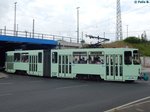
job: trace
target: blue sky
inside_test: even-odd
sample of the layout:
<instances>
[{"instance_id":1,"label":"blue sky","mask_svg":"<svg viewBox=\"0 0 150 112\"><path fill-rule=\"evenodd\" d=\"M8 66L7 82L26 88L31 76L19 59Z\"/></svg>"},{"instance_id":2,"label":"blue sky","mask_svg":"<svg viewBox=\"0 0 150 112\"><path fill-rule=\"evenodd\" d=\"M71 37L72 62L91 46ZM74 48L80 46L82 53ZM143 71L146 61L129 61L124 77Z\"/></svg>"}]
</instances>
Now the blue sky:
<instances>
[{"instance_id":1,"label":"blue sky","mask_svg":"<svg viewBox=\"0 0 150 112\"><path fill-rule=\"evenodd\" d=\"M14 2L18 1L17 2L17 23L19 27L19 30L24 31L32 31L32 20L35 19L35 32L44 33L74 37L76 37L76 17L77 13L76 7L80 7L79 12L80 10L80 36L82 31L85 34L89 34L103 37L104 31L105 33L105 37L109 38L112 42L113 41L115 40L116 18L116 0L1 0L0 3L0 11L1 15L0 20L0 28L4 28L4 26L7 26L7 29L13 29L14 13ZM128 35L131 36L136 36L140 35L145 31L146 31L149 41L150 39L150 23L149 25L150 17L150 12L149 14L150 7L150 3L148 4L135 4L134 1L136 0L121 0L122 19L123 37L125 38L127 35L127 24L128 26ZM87 41L91 41L93 40L89 40Z\"/></svg>"}]
</instances>

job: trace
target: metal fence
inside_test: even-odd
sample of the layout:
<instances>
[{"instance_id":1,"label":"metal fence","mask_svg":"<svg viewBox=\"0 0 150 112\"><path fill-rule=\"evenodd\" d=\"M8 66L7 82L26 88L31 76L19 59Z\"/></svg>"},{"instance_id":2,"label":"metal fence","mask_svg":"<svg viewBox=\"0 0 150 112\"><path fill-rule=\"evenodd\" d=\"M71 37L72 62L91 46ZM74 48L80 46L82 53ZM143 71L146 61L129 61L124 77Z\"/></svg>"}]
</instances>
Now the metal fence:
<instances>
[{"instance_id":1,"label":"metal fence","mask_svg":"<svg viewBox=\"0 0 150 112\"><path fill-rule=\"evenodd\" d=\"M63 40L69 42L76 42L77 39L75 38L64 36L55 35L49 34L35 33L30 32L26 31L17 31L4 29L0 29L0 35L14 36L18 37L31 38L45 39L50 40Z\"/></svg>"},{"instance_id":2,"label":"metal fence","mask_svg":"<svg viewBox=\"0 0 150 112\"><path fill-rule=\"evenodd\" d=\"M143 67L147 67L150 68L150 57L141 57L141 63Z\"/></svg>"}]
</instances>

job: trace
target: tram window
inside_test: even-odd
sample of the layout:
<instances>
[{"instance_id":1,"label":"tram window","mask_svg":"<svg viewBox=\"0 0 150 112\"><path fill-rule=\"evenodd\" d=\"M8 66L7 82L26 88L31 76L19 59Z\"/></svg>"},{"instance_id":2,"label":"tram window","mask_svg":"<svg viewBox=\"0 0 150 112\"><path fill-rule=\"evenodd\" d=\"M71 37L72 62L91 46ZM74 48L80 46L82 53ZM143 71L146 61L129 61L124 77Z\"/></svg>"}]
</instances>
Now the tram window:
<instances>
[{"instance_id":1,"label":"tram window","mask_svg":"<svg viewBox=\"0 0 150 112\"><path fill-rule=\"evenodd\" d=\"M14 60L15 62L19 62L20 60L20 53L14 53Z\"/></svg>"},{"instance_id":2,"label":"tram window","mask_svg":"<svg viewBox=\"0 0 150 112\"><path fill-rule=\"evenodd\" d=\"M113 60L113 56L111 55L110 58L111 64L112 66L114 61Z\"/></svg>"},{"instance_id":3,"label":"tram window","mask_svg":"<svg viewBox=\"0 0 150 112\"><path fill-rule=\"evenodd\" d=\"M89 55L88 60L89 64L103 64L104 62L104 53L102 52L90 52Z\"/></svg>"},{"instance_id":4,"label":"tram window","mask_svg":"<svg viewBox=\"0 0 150 112\"><path fill-rule=\"evenodd\" d=\"M65 62L65 56L62 56L62 64L66 63Z\"/></svg>"},{"instance_id":5,"label":"tram window","mask_svg":"<svg viewBox=\"0 0 150 112\"><path fill-rule=\"evenodd\" d=\"M21 56L21 62L28 62L28 53L22 53Z\"/></svg>"},{"instance_id":6,"label":"tram window","mask_svg":"<svg viewBox=\"0 0 150 112\"><path fill-rule=\"evenodd\" d=\"M35 65L37 62L37 56L35 56Z\"/></svg>"},{"instance_id":7,"label":"tram window","mask_svg":"<svg viewBox=\"0 0 150 112\"><path fill-rule=\"evenodd\" d=\"M118 76L118 66L115 67L116 71L116 76Z\"/></svg>"},{"instance_id":8,"label":"tram window","mask_svg":"<svg viewBox=\"0 0 150 112\"><path fill-rule=\"evenodd\" d=\"M109 57L110 56L106 55L106 65L109 65Z\"/></svg>"},{"instance_id":9,"label":"tram window","mask_svg":"<svg viewBox=\"0 0 150 112\"><path fill-rule=\"evenodd\" d=\"M118 56L116 54L115 59L115 64L118 65Z\"/></svg>"},{"instance_id":10,"label":"tram window","mask_svg":"<svg viewBox=\"0 0 150 112\"><path fill-rule=\"evenodd\" d=\"M87 64L87 52L73 52L73 63L76 64Z\"/></svg>"},{"instance_id":11,"label":"tram window","mask_svg":"<svg viewBox=\"0 0 150 112\"><path fill-rule=\"evenodd\" d=\"M70 54L69 59L69 64L73 63L72 62L72 59Z\"/></svg>"},{"instance_id":12,"label":"tram window","mask_svg":"<svg viewBox=\"0 0 150 112\"><path fill-rule=\"evenodd\" d=\"M57 52L53 52L52 55L52 63L57 63L57 56L58 58Z\"/></svg>"},{"instance_id":13,"label":"tram window","mask_svg":"<svg viewBox=\"0 0 150 112\"><path fill-rule=\"evenodd\" d=\"M61 64L61 56L59 54L59 64Z\"/></svg>"},{"instance_id":14,"label":"tram window","mask_svg":"<svg viewBox=\"0 0 150 112\"><path fill-rule=\"evenodd\" d=\"M59 55L59 63L58 61L59 65L59 73L61 73L61 69L62 71L61 66L61 55Z\"/></svg>"},{"instance_id":15,"label":"tram window","mask_svg":"<svg viewBox=\"0 0 150 112\"><path fill-rule=\"evenodd\" d=\"M123 69L121 65L120 68L120 76L123 76Z\"/></svg>"},{"instance_id":16,"label":"tram window","mask_svg":"<svg viewBox=\"0 0 150 112\"><path fill-rule=\"evenodd\" d=\"M140 58L139 54L137 50L133 51L133 64L137 65L140 64Z\"/></svg>"},{"instance_id":17,"label":"tram window","mask_svg":"<svg viewBox=\"0 0 150 112\"><path fill-rule=\"evenodd\" d=\"M32 63L34 63L34 55L32 55Z\"/></svg>"},{"instance_id":18,"label":"tram window","mask_svg":"<svg viewBox=\"0 0 150 112\"><path fill-rule=\"evenodd\" d=\"M120 65L122 65L122 55L118 56L120 57L120 61L119 59L120 62Z\"/></svg>"},{"instance_id":19,"label":"tram window","mask_svg":"<svg viewBox=\"0 0 150 112\"><path fill-rule=\"evenodd\" d=\"M66 64L68 64L68 56L66 56Z\"/></svg>"},{"instance_id":20,"label":"tram window","mask_svg":"<svg viewBox=\"0 0 150 112\"><path fill-rule=\"evenodd\" d=\"M69 59L69 73L71 73L71 65L72 59L70 54Z\"/></svg>"},{"instance_id":21,"label":"tram window","mask_svg":"<svg viewBox=\"0 0 150 112\"><path fill-rule=\"evenodd\" d=\"M131 51L125 51L124 54L124 61L126 65L131 65L132 63L132 55Z\"/></svg>"},{"instance_id":22,"label":"tram window","mask_svg":"<svg viewBox=\"0 0 150 112\"><path fill-rule=\"evenodd\" d=\"M40 51L38 54L38 63L42 63L42 53Z\"/></svg>"}]
</instances>

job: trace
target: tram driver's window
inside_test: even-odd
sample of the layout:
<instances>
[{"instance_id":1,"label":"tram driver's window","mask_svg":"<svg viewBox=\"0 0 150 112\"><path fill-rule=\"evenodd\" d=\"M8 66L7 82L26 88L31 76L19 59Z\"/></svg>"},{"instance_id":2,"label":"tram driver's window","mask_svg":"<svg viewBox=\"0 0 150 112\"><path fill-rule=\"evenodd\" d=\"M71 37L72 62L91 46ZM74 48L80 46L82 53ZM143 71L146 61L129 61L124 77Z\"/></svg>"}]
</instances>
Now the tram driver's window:
<instances>
[{"instance_id":1,"label":"tram driver's window","mask_svg":"<svg viewBox=\"0 0 150 112\"><path fill-rule=\"evenodd\" d=\"M58 58L57 52L53 52L52 55L52 63L57 63L57 56Z\"/></svg>"},{"instance_id":2,"label":"tram driver's window","mask_svg":"<svg viewBox=\"0 0 150 112\"><path fill-rule=\"evenodd\" d=\"M131 65L132 63L132 55L131 51L125 51L124 54L124 61L126 65Z\"/></svg>"},{"instance_id":3,"label":"tram driver's window","mask_svg":"<svg viewBox=\"0 0 150 112\"><path fill-rule=\"evenodd\" d=\"M133 53L133 63L136 65L140 64L140 55L138 51L136 50L134 50Z\"/></svg>"}]
</instances>

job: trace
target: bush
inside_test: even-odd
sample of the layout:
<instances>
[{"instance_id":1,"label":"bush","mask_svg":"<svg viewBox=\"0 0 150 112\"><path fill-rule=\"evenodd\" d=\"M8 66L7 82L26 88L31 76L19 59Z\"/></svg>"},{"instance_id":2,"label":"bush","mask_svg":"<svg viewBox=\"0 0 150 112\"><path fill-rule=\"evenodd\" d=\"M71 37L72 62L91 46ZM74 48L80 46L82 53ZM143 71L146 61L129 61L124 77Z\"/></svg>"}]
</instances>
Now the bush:
<instances>
[{"instance_id":1,"label":"bush","mask_svg":"<svg viewBox=\"0 0 150 112\"><path fill-rule=\"evenodd\" d=\"M123 41L130 43L136 43L134 44L138 43L141 43L142 42L141 39L140 39L136 37L129 37L127 38Z\"/></svg>"}]
</instances>

